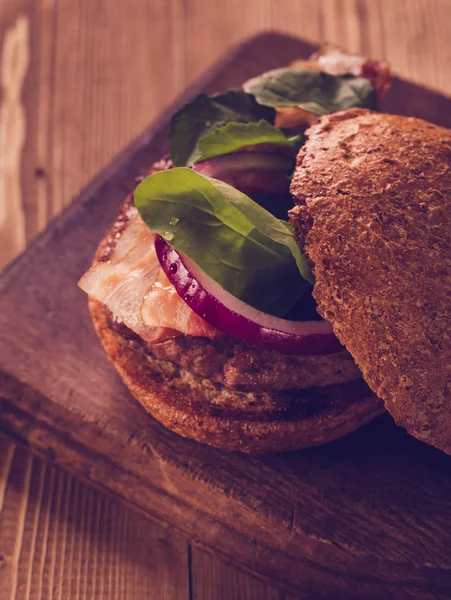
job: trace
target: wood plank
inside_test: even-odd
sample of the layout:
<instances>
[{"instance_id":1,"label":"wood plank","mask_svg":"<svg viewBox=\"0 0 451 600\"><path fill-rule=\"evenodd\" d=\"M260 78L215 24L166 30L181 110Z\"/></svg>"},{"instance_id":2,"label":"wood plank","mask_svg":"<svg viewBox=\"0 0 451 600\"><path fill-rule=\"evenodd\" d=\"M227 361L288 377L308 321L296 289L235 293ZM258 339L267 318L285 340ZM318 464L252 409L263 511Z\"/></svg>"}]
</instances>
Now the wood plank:
<instances>
[{"instance_id":1,"label":"wood plank","mask_svg":"<svg viewBox=\"0 0 451 600\"><path fill-rule=\"evenodd\" d=\"M21 175L21 163L26 133L26 116L22 98L24 84L30 61L30 26L28 17L24 14L19 14L15 20L4 30L0 53L0 84L1 88L0 117L0 198L9 200L0 202L0 228L2 232L0 247L1 264L5 264L25 248L26 235L25 224L25 217L22 204Z\"/></svg>"},{"instance_id":2,"label":"wood plank","mask_svg":"<svg viewBox=\"0 0 451 600\"><path fill-rule=\"evenodd\" d=\"M14 600L41 600L49 597L75 600L92 597L122 600L148 597L146 593L157 593L160 598L203 600L211 598L229 600L240 598L250 599L289 600L285 595L231 565L210 557L198 549L189 554L183 542L175 539L159 527L140 522L140 536L136 537L136 517L118 503L93 492L92 488L47 463L15 447L6 437L0 435L0 481L9 491L14 485L14 501L8 500L7 510L0 521L0 552L4 553L5 541L11 540L22 545L15 565L5 565L5 553L0 561L0 583L4 584L13 573L16 579ZM151 568L146 567L145 578L135 570L136 551L130 555L128 545L134 546L139 554L148 553L151 558ZM33 460L29 485L17 487L17 478L9 477L12 467L16 475ZM101 513L103 520L102 532L108 529L107 540L99 534L97 520ZM58 503L53 502L55 485L58 480L61 500L58 513ZM48 541L50 522L56 520L58 525ZM94 496L103 508L99 514ZM98 553L103 554L104 560L98 563ZM91 532L88 544L84 538ZM189 586L189 570L193 581ZM0 516L3 510L0 502ZM55 542L57 546L55 563Z\"/></svg>"},{"instance_id":3,"label":"wood plank","mask_svg":"<svg viewBox=\"0 0 451 600\"><path fill-rule=\"evenodd\" d=\"M45 226L73 197L132 137L136 136L185 85L184 44L182 21L183 0L154 0L151 5L144 0L131 0L126 3L119 0L18 0L10 3L2 0L0 15L0 51L2 92L0 113L0 268L24 249L25 243ZM157 59L163 48L165 61Z\"/></svg>"},{"instance_id":4,"label":"wood plank","mask_svg":"<svg viewBox=\"0 0 451 600\"><path fill-rule=\"evenodd\" d=\"M0 519L0 587L2 600L26 600L99 598L142 599L151 597L189 600L189 577L187 549L186 544L169 536L165 530L132 513L114 500L97 492L64 472L33 456L0 436L0 468L8 484Z\"/></svg>"},{"instance_id":5,"label":"wood plank","mask_svg":"<svg viewBox=\"0 0 451 600\"><path fill-rule=\"evenodd\" d=\"M326 41L340 45L352 52L360 52L367 56L389 59L395 72L417 82L451 94L451 85L448 70L451 59L451 50L446 42L451 14L451 4L443 0L380 0L301 0L294 2L290 0L257 0L244 3L239 0L227 0L227 10L218 11L213 4L201 4L196 0L186 0L186 28L197 42L188 45L186 61L189 81L197 76L214 60L221 56L227 46L264 30L274 30L301 37L316 43Z\"/></svg>"},{"instance_id":6,"label":"wood plank","mask_svg":"<svg viewBox=\"0 0 451 600\"><path fill-rule=\"evenodd\" d=\"M7 488L3 504L0 521L0 527L2 534L0 541L0 562L2 589L2 596L7 600L14 600L18 589L19 574L18 572L19 560L24 530L27 498L30 487L31 471L33 458L31 454L22 449L18 449L11 463L11 469L9 475L12 479L12 484Z\"/></svg>"},{"instance_id":7,"label":"wood plank","mask_svg":"<svg viewBox=\"0 0 451 600\"><path fill-rule=\"evenodd\" d=\"M162 152L167 117L175 108L170 106L169 112L92 185L0 280L0 365L4 374L1 385L3 425L36 450L50 456L87 479L123 497L138 510L170 524L193 541L296 591L300 598L320 594L335 596L378 598L383 594L393 597L449 598L451 579L447 533L451 520L450 458L415 441L383 419L344 440L324 448L285 456L249 457L214 450L177 437L146 416L120 384L94 337L83 296L74 283L89 263L94 248L134 179ZM272 35L254 39L195 88L212 90L239 85L245 78L309 52L311 47L293 39ZM451 125L450 100L397 80L393 85L388 108L424 116ZM100 523L90 524L103 536ZM20 327L15 324L20 304ZM86 589L98 589L91 580Z\"/></svg>"},{"instance_id":8,"label":"wood plank","mask_svg":"<svg viewBox=\"0 0 451 600\"><path fill-rule=\"evenodd\" d=\"M192 588L192 594L193 600L234 600L240 598L247 600L287 600L286 595L282 592L269 587L255 578L243 572L238 571L235 567L193 548L191 562L193 575Z\"/></svg>"}]
</instances>

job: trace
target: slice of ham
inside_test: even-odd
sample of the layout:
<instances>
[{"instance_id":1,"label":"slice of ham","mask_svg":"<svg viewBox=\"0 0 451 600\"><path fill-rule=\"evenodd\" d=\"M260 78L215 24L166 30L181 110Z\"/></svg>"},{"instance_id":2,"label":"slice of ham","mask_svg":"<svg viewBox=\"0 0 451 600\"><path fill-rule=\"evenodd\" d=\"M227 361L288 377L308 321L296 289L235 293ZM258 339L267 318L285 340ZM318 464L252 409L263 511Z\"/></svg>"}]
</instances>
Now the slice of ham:
<instances>
[{"instance_id":1,"label":"slice of ham","mask_svg":"<svg viewBox=\"0 0 451 600\"><path fill-rule=\"evenodd\" d=\"M194 313L181 299L170 284L166 285L165 277L155 252L155 234L150 232L140 216L136 214L118 239L108 261L95 263L79 280L79 287L89 295L107 306L114 316L119 319L130 329L146 341L156 343L181 334L200 335L215 339L220 333Z\"/></svg>"},{"instance_id":2,"label":"slice of ham","mask_svg":"<svg viewBox=\"0 0 451 600\"><path fill-rule=\"evenodd\" d=\"M322 71L334 75L350 73L356 76L368 79L375 88L380 99L388 89L391 76L389 64L385 61L368 59L360 56L347 53L339 48L332 45L326 45L318 52L314 54L307 60L296 60L291 63L290 67L300 67L312 70ZM303 129L316 123L319 117L300 108L293 107L276 108L275 126L282 128L296 128Z\"/></svg>"}]
</instances>

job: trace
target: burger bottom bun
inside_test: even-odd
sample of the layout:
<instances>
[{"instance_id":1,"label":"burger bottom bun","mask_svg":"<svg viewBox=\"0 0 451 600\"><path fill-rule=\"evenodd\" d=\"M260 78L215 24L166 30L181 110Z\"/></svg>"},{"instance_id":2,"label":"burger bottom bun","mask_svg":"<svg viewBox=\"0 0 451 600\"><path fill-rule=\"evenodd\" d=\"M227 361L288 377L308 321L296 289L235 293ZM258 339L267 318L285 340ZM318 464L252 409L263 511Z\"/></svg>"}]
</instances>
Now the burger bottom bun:
<instances>
[{"instance_id":1,"label":"burger bottom bun","mask_svg":"<svg viewBox=\"0 0 451 600\"><path fill-rule=\"evenodd\" d=\"M228 389L221 384L201 377L169 361L156 359L140 341L127 339L111 328L111 314L106 307L90 297L89 305L92 318L96 331L107 354L123 381L137 401L156 419L171 430L182 436L220 448L251 453L259 453L287 451L317 446L345 436L384 412L383 404L369 389L362 378L346 383L286 392L245 392Z\"/></svg>"}]
</instances>

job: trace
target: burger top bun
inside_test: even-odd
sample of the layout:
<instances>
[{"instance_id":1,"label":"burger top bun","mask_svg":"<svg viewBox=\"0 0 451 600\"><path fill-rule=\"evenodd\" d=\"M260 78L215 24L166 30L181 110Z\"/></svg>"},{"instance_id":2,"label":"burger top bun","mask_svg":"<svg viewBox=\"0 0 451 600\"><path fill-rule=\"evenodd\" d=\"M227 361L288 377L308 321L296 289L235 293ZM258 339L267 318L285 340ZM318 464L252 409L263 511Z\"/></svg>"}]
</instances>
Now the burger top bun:
<instances>
[{"instance_id":1,"label":"burger top bun","mask_svg":"<svg viewBox=\"0 0 451 600\"><path fill-rule=\"evenodd\" d=\"M302 245L313 263L316 280L314 294L321 315L332 323L335 333L354 357L370 387L381 398L396 421L416 437L451 454L451 322L451 131L418 119L370 112L362 109L352 109L323 118L307 131L308 139L299 155L291 189L297 204L290 216Z\"/></svg>"}]
</instances>

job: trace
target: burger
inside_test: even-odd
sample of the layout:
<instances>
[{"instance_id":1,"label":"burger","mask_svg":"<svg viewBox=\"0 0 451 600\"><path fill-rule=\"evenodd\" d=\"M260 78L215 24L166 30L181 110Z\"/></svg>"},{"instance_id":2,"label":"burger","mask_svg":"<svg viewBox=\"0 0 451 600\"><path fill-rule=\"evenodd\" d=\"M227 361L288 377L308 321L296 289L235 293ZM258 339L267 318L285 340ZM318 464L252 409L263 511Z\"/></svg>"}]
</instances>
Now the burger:
<instances>
[{"instance_id":1,"label":"burger","mask_svg":"<svg viewBox=\"0 0 451 600\"><path fill-rule=\"evenodd\" d=\"M309 61L300 61L249 80L241 89L197 98L173 116L168 138L169 154L155 164L122 205L118 217L98 247L93 264L78 283L87 294L93 323L107 354L132 394L150 414L176 433L221 448L257 453L292 450L320 445L350 433L388 409L398 422L419 438L451 452L451 437L448 433L449 387L448 289L450 253L449 212L451 133L421 120L381 114L377 106L390 80L387 64L350 55L328 47Z\"/></svg>"}]
</instances>

